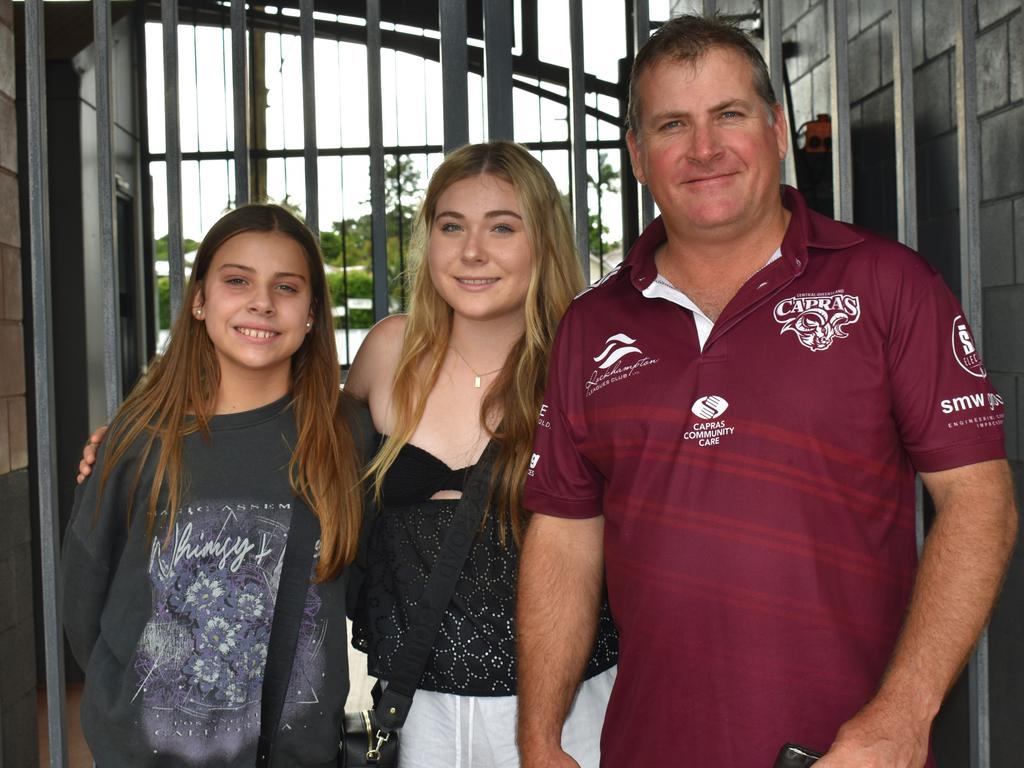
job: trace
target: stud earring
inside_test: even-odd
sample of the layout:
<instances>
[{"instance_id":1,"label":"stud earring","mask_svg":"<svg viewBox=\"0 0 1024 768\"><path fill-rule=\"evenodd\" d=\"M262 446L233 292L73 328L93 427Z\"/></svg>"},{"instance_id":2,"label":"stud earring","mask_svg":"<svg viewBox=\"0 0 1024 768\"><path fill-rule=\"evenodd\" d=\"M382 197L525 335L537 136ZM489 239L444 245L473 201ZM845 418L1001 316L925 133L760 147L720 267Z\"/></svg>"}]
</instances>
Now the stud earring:
<instances>
[{"instance_id":1,"label":"stud earring","mask_svg":"<svg viewBox=\"0 0 1024 768\"><path fill-rule=\"evenodd\" d=\"M311 329L312 326L312 322L311 321L307 321L306 326L307 330Z\"/></svg>"},{"instance_id":2,"label":"stud earring","mask_svg":"<svg viewBox=\"0 0 1024 768\"><path fill-rule=\"evenodd\" d=\"M202 318L203 313L203 309L200 307L195 309L194 314L197 319Z\"/></svg>"}]
</instances>

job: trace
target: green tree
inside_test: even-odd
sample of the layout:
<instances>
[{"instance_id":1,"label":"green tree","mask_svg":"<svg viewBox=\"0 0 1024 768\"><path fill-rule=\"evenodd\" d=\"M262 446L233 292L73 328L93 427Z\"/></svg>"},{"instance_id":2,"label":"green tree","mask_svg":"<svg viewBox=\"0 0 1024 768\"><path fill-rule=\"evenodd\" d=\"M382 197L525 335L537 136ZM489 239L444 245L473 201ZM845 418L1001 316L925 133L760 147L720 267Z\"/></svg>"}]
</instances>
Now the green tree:
<instances>
[{"instance_id":1,"label":"green tree","mask_svg":"<svg viewBox=\"0 0 1024 768\"><path fill-rule=\"evenodd\" d=\"M597 210L589 212L588 216L589 234L589 246L591 254L600 255L619 247L620 242L606 240L609 229L603 225L603 199L606 194L619 192L617 183L621 175L607 161L607 152L598 152L598 174L596 179L588 173L588 185L596 190L597 198Z\"/></svg>"},{"instance_id":2,"label":"green tree","mask_svg":"<svg viewBox=\"0 0 1024 768\"><path fill-rule=\"evenodd\" d=\"M157 277L158 316L160 329L169 329L171 325L170 306L170 283L168 277ZM169 234L154 240L154 258L156 262L169 261ZM199 246L199 242L186 237L183 241L183 254L195 252Z\"/></svg>"},{"instance_id":3,"label":"green tree","mask_svg":"<svg viewBox=\"0 0 1024 768\"><path fill-rule=\"evenodd\" d=\"M169 234L159 238L154 241L154 257L156 261L169 261ZM190 253L197 250L200 243L185 236L183 239L183 253Z\"/></svg>"},{"instance_id":4,"label":"green tree","mask_svg":"<svg viewBox=\"0 0 1024 768\"><path fill-rule=\"evenodd\" d=\"M391 309L404 307L404 289L401 273L407 268L406 260L415 216L422 197L421 175L409 157L400 155L385 158L385 222L388 283ZM370 267L372 263L372 214L366 214L357 218L334 222L330 233L320 233L327 264Z\"/></svg>"},{"instance_id":5,"label":"green tree","mask_svg":"<svg viewBox=\"0 0 1024 768\"><path fill-rule=\"evenodd\" d=\"M373 289L372 277L368 271L352 269L346 273L338 272L332 272L328 274L328 285L334 307L346 307L349 328L369 328L373 322L373 311L368 309L349 309L347 299L355 298L366 299L372 299ZM345 327L345 320L344 316L335 317L335 328L341 328Z\"/></svg>"},{"instance_id":6,"label":"green tree","mask_svg":"<svg viewBox=\"0 0 1024 768\"><path fill-rule=\"evenodd\" d=\"M596 210L588 210L587 214L588 224L588 245L590 254L595 257L613 250L619 247L619 241L611 241L606 238L610 229L604 225L602 205L604 195L618 191L617 182L621 174L606 162L607 154L599 151L598 176L596 180L588 174L588 186L596 190L598 203ZM563 199L568 209L572 211L572 202L569 195L563 195Z\"/></svg>"},{"instance_id":7,"label":"green tree","mask_svg":"<svg viewBox=\"0 0 1024 768\"><path fill-rule=\"evenodd\" d=\"M343 261L342 252L342 242L340 237L336 231L320 231L320 242L321 250L326 264L341 265Z\"/></svg>"},{"instance_id":8,"label":"green tree","mask_svg":"<svg viewBox=\"0 0 1024 768\"><path fill-rule=\"evenodd\" d=\"M368 215L357 218L333 222L331 232L321 232L322 244L326 242L330 244L324 246L325 261L336 266L363 266L369 268L371 261L372 246L371 233L371 217Z\"/></svg>"},{"instance_id":9,"label":"green tree","mask_svg":"<svg viewBox=\"0 0 1024 768\"><path fill-rule=\"evenodd\" d=\"M385 204L386 210L391 211L402 209L408 211L410 220L415 211L413 207L410 211L410 204L416 205L419 196L423 191L420 185L421 175L408 156L397 155L392 158L385 158Z\"/></svg>"},{"instance_id":10,"label":"green tree","mask_svg":"<svg viewBox=\"0 0 1024 768\"><path fill-rule=\"evenodd\" d=\"M609 232L609 228L603 224L602 218L596 213L588 213L588 239L590 255L595 257L600 256L614 249L618 246L618 242L609 242L605 239Z\"/></svg>"},{"instance_id":11,"label":"green tree","mask_svg":"<svg viewBox=\"0 0 1024 768\"><path fill-rule=\"evenodd\" d=\"M170 289L169 278L165 277L157 277L158 301L159 325L160 329L169 329L171 324L170 311Z\"/></svg>"}]
</instances>

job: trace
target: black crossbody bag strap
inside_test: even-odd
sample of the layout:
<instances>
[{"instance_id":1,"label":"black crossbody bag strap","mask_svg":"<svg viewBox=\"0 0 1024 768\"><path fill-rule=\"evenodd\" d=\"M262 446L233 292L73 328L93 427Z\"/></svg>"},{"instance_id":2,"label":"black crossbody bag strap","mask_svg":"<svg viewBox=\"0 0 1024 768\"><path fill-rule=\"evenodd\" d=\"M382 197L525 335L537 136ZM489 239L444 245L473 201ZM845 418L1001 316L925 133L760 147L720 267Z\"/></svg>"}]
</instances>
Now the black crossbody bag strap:
<instances>
[{"instance_id":1,"label":"black crossbody bag strap","mask_svg":"<svg viewBox=\"0 0 1024 768\"><path fill-rule=\"evenodd\" d=\"M408 715L412 700L426 666L433 643L475 538L479 531L484 509L489 495L492 463L498 446L491 440L468 477L449 529L445 535L438 557L425 584L423 595L414 609L408 632L389 673L387 684L374 710L374 718L378 727L389 731L399 729Z\"/></svg>"},{"instance_id":2,"label":"black crossbody bag strap","mask_svg":"<svg viewBox=\"0 0 1024 768\"><path fill-rule=\"evenodd\" d=\"M272 756L295 656L299 629L310 582L310 575L316 541L319 534L319 521L302 499L295 497L274 610L261 698L261 729L258 741L256 768L268 768L272 763Z\"/></svg>"}]
</instances>

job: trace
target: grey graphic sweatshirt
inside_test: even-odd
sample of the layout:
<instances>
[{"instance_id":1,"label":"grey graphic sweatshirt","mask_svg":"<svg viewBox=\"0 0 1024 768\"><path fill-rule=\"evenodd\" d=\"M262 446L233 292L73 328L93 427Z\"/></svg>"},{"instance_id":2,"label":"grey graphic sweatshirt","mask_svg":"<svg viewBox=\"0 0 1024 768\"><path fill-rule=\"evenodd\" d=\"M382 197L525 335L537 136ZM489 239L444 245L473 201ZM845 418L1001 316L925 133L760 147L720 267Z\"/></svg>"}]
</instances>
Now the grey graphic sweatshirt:
<instances>
[{"instance_id":1,"label":"grey graphic sweatshirt","mask_svg":"<svg viewBox=\"0 0 1024 768\"><path fill-rule=\"evenodd\" d=\"M156 456L154 449L135 484L139 452L131 451L115 468L97 499L108 446L102 446L95 470L78 491L63 549L63 618L74 655L86 671L81 722L98 768L157 766L253 766L259 732L261 689L282 559L294 503L287 470L296 429L287 397L251 412L213 417L210 441L195 433L182 443L187 483L172 529L164 500L158 505L154 538L146 540L146 510ZM335 764L342 709L348 690L344 578L309 587L273 765L315 767ZM131 524L126 526L129 497L134 491ZM309 552L312 579L316 555Z\"/></svg>"}]
</instances>

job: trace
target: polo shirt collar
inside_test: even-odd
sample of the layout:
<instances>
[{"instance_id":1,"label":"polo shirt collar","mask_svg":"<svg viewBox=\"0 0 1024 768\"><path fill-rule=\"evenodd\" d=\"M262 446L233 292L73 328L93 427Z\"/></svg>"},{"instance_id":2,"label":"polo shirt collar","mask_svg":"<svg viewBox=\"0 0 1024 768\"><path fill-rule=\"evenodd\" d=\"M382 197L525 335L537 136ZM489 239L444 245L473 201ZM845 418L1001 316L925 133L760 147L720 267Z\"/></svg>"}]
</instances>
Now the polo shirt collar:
<instances>
[{"instance_id":1,"label":"polo shirt collar","mask_svg":"<svg viewBox=\"0 0 1024 768\"><path fill-rule=\"evenodd\" d=\"M625 260L623 266L629 270L629 278L634 287L641 292L654 283L657 277L657 269L654 257L655 251L668 238L662 217L658 215L645 229L631 247Z\"/></svg>"},{"instance_id":2,"label":"polo shirt collar","mask_svg":"<svg viewBox=\"0 0 1024 768\"><path fill-rule=\"evenodd\" d=\"M841 250L863 242L864 238L852 226L825 216L809 209L802 195L793 186L781 185L782 205L791 212L791 218L781 246L784 259L789 263L795 274L800 274L806 268L808 249Z\"/></svg>"},{"instance_id":3,"label":"polo shirt collar","mask_svg":"<svg viewBox=\"0 0 1024 768\"><path fill-rule=\"evenodd\" d=\"M781 247L783 260L787 263L794 274L801 274L807 266L808 249L838 250L858 244L865 239L850 225L837 221L808 209L802 195L793 186L781 185L782 202L792 215ZM634 287L642 292L657 279L657 271L654 256L657 247L667 240L667 235L662 217L658 216L646 228L630 249L623 265L629 272L629 278Z\"/></svg>"}]
</instances>

